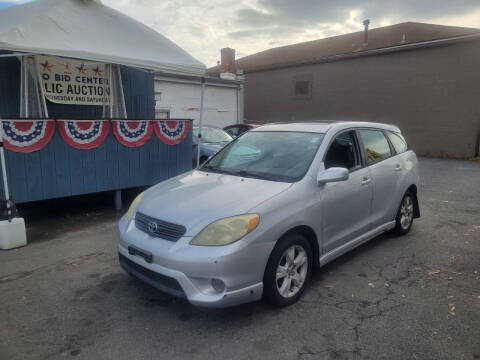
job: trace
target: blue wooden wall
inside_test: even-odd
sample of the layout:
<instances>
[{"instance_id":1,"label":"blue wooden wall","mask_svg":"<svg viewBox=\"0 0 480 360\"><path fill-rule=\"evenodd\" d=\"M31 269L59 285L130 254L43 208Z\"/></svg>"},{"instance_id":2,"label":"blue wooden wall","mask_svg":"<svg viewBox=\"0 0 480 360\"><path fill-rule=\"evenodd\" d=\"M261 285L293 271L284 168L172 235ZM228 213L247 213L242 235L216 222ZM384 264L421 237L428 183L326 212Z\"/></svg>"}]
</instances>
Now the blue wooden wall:
<instances>
[{"instance_id":1,"label":"blue wooden wall","mask_svg":"<svg viewBox=\"0 0 480 360\"><path fill-rule=\"evenodd\" d=\"M13 200L18 203L134 187L151 185L179 174L191 169L192 149L191 132L180 145L172 146L165 145L154 134L146 144L138 148L125 147L118 142L111 129L103 144L93 150L79 150L67 145L61 137L57 129L49 144L39 151L27 154L6 151L6 159L10 190ZM128 118L154 118L154 79L152 73L132 68L122 67L121 71ZM20 62L15 58L0 58L0 117L15 117L19 115L19 104ZM86 106L55 104L47 101L50 118L82 118L101 117L101 106Z\"/></svg>"}]
</instances>

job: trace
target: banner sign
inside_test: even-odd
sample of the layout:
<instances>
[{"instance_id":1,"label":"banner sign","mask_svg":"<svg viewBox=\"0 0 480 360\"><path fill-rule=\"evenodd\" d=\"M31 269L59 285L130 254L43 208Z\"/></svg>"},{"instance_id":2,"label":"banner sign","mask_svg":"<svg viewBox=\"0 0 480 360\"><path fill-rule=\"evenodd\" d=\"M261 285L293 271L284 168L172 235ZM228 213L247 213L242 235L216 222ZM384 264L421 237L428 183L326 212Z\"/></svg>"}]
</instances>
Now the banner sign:
<instances>
[{"instance_id":1,"label":"banner sign","mask_svg":"<svg viewBox=\"0 0 480 360\"><path fill-rule=\"evenodd\" d=\"M111 122L113 127L113 132L117 140L122 144L128 147L138 147L144 145L150 138L153 132L153 125L152 121L145 120L141 121L129 121L115 120Z\"/></svg>"},{"instance_id":2,"label":"banner sign","mask_svg":"<svg viewBox=\"0 0 480 360\"><path fill-rule=\"evenodd\" d=\"M55 103L83 105L97 105L110 104L110 88L107 74L105 74L105 64L97 63L87 63L80 61L71 59L48 56L37 56L36 61L42 84L45 96L49 100Z\"/></svg>"},{"instance_id":3,"label":"banner sign","mask_svg":"<svg viewBox=\"0 0 480 360\"><path fill-rule=\"evenodd\" d=\"M53 121L38 120L26 121L2 120L1 123L2 127L1 128L5 148L12 151L26 153L37 151L44 147L51 139L54 133L55 127L55 122Z\"/></svg>"},{"instance_id":4,"label":"banner sign","mask_svg":"<svg viewBox=\"0 0 480 360\"><path fill-rule=\"evenodd\" d=\"M176 145L182 142L184 138L188 135L190 127L190 121L186 120L168 121L170 120L159 120L154 122L154 129L157 136L162 142L168 145Z\"/></svg>"},{"instance_id":5,"label":"banner sign","mask_svg":"<svg viewBox=\"0 0 480 360\"><path fill-rule=\"evenodd\" d=\"M95 148L102 144L109 132L109 121L86 121L67 120L63 121L58 121L58 127L61 135L65 142L74 148L86 150Z\"/></svg>"}]
</instances>

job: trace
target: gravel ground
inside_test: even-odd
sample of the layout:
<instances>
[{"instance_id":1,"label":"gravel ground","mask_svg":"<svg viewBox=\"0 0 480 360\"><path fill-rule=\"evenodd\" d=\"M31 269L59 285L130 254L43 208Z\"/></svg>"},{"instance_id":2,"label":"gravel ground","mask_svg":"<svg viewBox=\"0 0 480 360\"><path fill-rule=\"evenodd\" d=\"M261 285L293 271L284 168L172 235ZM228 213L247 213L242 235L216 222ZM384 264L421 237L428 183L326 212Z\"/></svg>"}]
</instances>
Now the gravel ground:
<instances>
[{"instance_id":1,"label":"gravel ground","mask_svg":"<svg viewBox=\"0 0 480 360\"><path fill-rule=\"evenodd\" d=\"M31 244L24 248L0 252L0 359L263 359L480 359L480 164L466 161L421 159L422 180L420 198L422 217L415 222L411 232L406 237L381 236L329 264L318 272L300 302L287 308L277 309L260 302L219 310L208 310L193 307L186 302L166 296L126 275L118 265L116 246L116 222L119 216L110 209L110 198L101 197L38 203L24 206Z\"/></svg>"}]
</instances>

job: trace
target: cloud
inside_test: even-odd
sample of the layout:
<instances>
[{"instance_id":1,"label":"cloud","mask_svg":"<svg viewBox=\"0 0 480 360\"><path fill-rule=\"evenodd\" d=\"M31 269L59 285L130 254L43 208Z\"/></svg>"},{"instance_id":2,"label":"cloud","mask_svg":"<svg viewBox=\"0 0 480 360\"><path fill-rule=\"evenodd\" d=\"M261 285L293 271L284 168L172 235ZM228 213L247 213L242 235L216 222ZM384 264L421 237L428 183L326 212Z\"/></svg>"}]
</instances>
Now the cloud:
<instances>
[{"instance_id":1,"label":"cloud","mask_svg":"<svg viewBox=\"0 0 480 360\"><path fill-rule=\"evenodd\" d=\"M259 6L269 13L274 14L279 21L287 19L294 19L299 22L332 23L345 21L349 16L350 12L355 9L359 9L364 16L374 19L391 18L400 18L404 20L410 17L415 17L422 16L426 18L434 18L447 15L452 16L467 13L471 10L478 9L480 5L478 0L394 0L387 1L369 0L344 0L340 1L320 0L299 0L295 1L287 0L259 0Z\"/></svg>"},{"instance_id":2,"label":"cloud","mask_svg":"<svg viewBox=\"0 0 480 360\"><path fill-rule=\"evenodd\" d=\"M220 56L220 48L228 46L236 49L238 58L273 47L279 46L357 31L363 28L362 19L371 18L371 28L407 21L417 21L459 26L480 27L480 0L474 0L243 0L101 0L106 5L112 7L140 21L153 28L176 43L196 58L209 66L215 65ZM18 0L6 1L0 0L0 4L15 2Z\"/></svg>"}]
</instances>

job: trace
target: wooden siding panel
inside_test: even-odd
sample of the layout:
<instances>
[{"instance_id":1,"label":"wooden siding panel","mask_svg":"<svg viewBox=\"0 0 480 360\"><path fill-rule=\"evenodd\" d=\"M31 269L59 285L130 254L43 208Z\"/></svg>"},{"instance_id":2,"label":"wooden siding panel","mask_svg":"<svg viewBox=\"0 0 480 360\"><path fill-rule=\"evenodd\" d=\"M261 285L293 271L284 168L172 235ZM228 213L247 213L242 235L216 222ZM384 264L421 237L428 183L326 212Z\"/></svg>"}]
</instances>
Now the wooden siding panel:
<instances>
[{"instance_id":1,"label":"wooden siding panel","mask_svg":"<svg viewBox=\"0 0 480 360\"><path fill-rule=\"evenodd\" d=\"M70 171L70 156L68 149L64 146L66 145L57 130L48 147L52 145L54 154L55 170L54 176L55 176L56 187L53 191L47 198L56 197L61 197L68 196L72 194L72 183Z\"/></svg>"},{"instance_id":2,"label":"wooden siding panel","mask_svg":"<svg viewBox=\"0 0 480 360\"><path fill-rule=\"evenodd\" d=\"M40 156L40 170L42 181L42 198L49 198L56 195L57 189L56 167L55 154L55 145L52 140L42 151L38 152Z\"/></svg>"}]
</instances>

